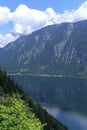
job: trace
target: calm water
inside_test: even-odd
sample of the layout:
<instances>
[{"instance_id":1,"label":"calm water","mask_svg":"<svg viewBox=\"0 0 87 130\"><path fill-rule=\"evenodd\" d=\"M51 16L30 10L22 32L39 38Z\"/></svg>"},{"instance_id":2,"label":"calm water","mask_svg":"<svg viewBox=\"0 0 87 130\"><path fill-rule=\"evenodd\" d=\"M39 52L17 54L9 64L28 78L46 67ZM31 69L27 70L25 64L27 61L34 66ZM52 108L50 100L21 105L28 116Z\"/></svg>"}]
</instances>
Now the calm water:
<instances>
[{"instance_id":1,"label":"calm water","mask_svg":"<svg viewBox=\"0 0 87 130\"><path fill-rule=\"evenodd\" d=\"M23 90L30 95L37 101L43 103L45 103L46 107L46 108L50 114L51 114L59 120L68 127L69 130L87 130L87 79L70 77L54 77L56 78L50 77L46 77L32 76L24 75L26 76L19 75L21 76L15 76L13 77L15 81L21 85ZM52 106L46 105L47 104L52 104ZM53 107L56 106L58 107ZM77 110L77 114L76 112Z\"/></svg>"},{"instance_id":2,"label":"calm water","mask_svg":"<svg viewBox=\"0 0 87 130\"><path fill-rule=\"evenodd\" d=\"M68 127L68 130L87 130L87 117L75 112L69 111L60 110L60 109L56 107L51 107L50 105L50 107L46 105L45 109L47 109L47 111L57 119L59 120Z\"/></svg>"}]
</instances>

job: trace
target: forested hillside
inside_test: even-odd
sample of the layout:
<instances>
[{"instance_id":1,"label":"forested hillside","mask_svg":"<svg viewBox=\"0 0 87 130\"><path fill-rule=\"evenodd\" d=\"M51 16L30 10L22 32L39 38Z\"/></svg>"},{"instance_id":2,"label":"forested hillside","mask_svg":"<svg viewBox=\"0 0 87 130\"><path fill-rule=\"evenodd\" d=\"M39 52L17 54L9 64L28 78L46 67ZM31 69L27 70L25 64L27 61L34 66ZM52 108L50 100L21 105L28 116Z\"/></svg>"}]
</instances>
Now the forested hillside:
<instances>
[{"instance_id":1,"label":"forested hillside","mask_svg":"<svg viewBox=\"0 0 87 130\"><path fill-rule=\"evenodd\" d=\"M47 111L43 109L40 105L35 102L27 95L22 91L18 85L14 84L14 82L5 74L7 73L0 70L0 130L33 130L66 130L68 129L59 122L47 113Z\"/></svg>"}]
</instances>

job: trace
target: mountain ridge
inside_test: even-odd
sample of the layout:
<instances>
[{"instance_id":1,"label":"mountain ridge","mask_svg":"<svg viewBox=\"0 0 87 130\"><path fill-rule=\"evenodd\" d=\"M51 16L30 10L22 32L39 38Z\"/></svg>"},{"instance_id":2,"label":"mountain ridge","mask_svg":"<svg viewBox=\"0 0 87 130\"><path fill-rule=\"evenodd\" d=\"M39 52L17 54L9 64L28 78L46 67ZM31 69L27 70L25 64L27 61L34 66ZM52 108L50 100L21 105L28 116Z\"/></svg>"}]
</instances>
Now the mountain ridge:
<instances>
[{"instance_id":1,"label":"mountain ridge","mask_svg":"<svg viewBox=\"0 0 87 130\"><path fill-rule=\"evenodd\" d=\"M87 71L87 51L86 53L87 47L87 41L86 37L87 33L87 20L82 21L73 23L65 23L53 25L48 26L32 33L31 34L22 36L15 41L9 44L2 49L1 48L0 55L0 64L5 68L6 68L9 73L23 73L21 74L27 73L25 74L32 73L46 74L57 75L86 75Z\"/></svg>"}]
</instances>

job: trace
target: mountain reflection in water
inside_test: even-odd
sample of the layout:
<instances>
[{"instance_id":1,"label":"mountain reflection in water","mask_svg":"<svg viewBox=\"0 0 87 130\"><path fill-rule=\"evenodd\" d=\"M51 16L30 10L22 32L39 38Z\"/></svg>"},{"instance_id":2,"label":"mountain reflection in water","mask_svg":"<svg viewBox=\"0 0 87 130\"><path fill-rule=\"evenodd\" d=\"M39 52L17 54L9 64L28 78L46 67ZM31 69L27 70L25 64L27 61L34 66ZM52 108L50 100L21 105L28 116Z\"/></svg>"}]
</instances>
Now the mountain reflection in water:
<instances>
[{"instance_id":1,"label":"mountain reflection in water","mask_svg":"<svg viewBox=\"0 0 87 130\"><path fill-rule=\"evenodd\" d=\"M37 101L40 103L46 103L42 105L45 106L49 113L51 114L58 119L64 124L68 127L69 130L87 130L87 94L87 78L75 77L42 77L38 76L20 75L15 75L11 77L15 80L15 82L22 86L22 88L23 90ZM58 109L60 108L67 108L65 109ZM52 104L52 106L47 105L49 104ZM59 106L55 108L54 106ZM78 113L75 112L77 111ZM84 116L85 114L86 116Z\"/></svg>"}]
</instances>

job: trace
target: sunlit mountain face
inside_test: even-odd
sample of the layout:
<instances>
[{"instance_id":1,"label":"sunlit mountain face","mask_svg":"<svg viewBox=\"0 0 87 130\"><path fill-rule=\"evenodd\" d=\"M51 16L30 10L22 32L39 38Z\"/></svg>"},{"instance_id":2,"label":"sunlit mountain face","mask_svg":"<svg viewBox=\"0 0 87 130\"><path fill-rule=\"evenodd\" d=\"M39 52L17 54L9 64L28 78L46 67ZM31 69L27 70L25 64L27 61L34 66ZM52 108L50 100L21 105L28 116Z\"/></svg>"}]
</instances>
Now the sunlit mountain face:
<instances>
[{"instance_id":1,"label":"sunlit mountain face","mask_svg":"<svg viewBox=\"0 0 87 130\"><path fill-rule=\"evenodd\" d=\"M15 41L11 43L10 43L6 46L4 48L0 49L0 64L5 68L6 68L9 73L23 73L21 74L28 73L34 73L34 74L38 73L42 74L61 75L86 75L87 69L87 37L86 39L87 33L87 21L79 21L81 22L71 23L65 23L48 26L44 28L32 33L29 35L24 35L19 38Z\"/></svg>"}]
</instances>

